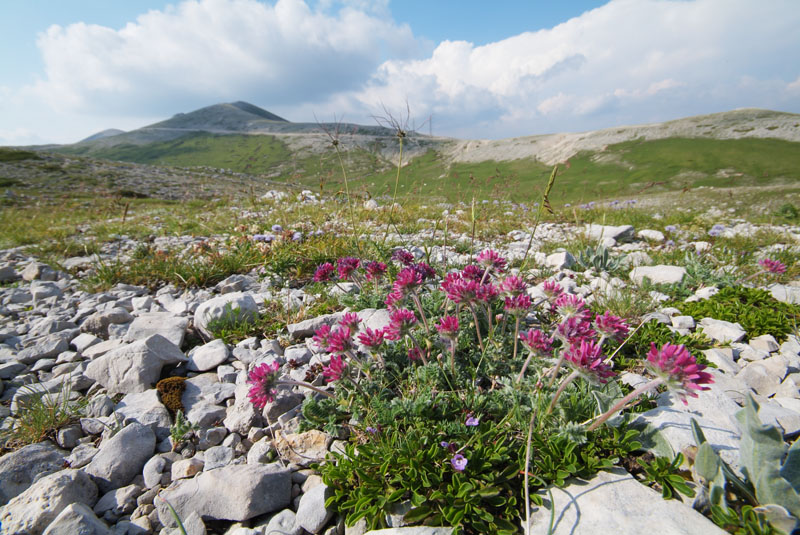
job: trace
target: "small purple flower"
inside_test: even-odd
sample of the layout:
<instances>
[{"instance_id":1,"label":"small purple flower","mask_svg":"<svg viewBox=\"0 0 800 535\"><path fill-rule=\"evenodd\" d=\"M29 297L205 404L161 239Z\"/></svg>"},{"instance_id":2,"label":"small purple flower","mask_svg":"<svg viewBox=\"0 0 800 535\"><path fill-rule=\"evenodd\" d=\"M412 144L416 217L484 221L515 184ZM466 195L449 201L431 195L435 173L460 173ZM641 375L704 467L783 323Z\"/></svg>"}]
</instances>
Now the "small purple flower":
<instances>
[{"instance_id":1,"label":"small purple flower","mask_svg":"<svg viewBox=\"0 0 800 535\"><path fill-rule=\"evenodd\" d=\"M564 207L567 208L571 207L571 203L566 203L565 202Z\"/></svg>"},{"instance_id":2,"label":"small purple flower","mask_svg":"<svg viewBox=\"0 0 800 535\"><path fill-rule=\"evenodd\" d=\"M267 242L268 240L268 235L266 234L254 234L252 237L253 241L260 242Z\"/></svg>"},{"instance_id":3,"label":"small purple flower","mask_svg":"<svg viewBox=\"0 0 800 535\"><path fill-rule=\"evenodd\" d=\"M677 227L674 225L668 225L663 229L667 232L673 232L677 231Z\"/></svg>"},{"instance_id":4,"label":"small purple flower","mask_svg":"<svg viewBox=\"0 0 800 535\"><path fill-rule=\"evenodd\" d=\"M665 243L666 246L669 247L674 247L675 245L675 244L674 240L670 239L668 239Z\"/></svg>"},{"instance_id":5,"label":"small purple flower","mask_svg":"<svg viewBox=\"0 0 800 535\"><path fill-rule=\"evenodd\" d=\"M295 231L292 235L292 241L293 241L297 242L302 240L303 235L301 232L297 231Z\"/></svg>"},{"instance_id":6,"label":"small purple flower","mask_svg":"<svg viewBox=\"0 0 800 535\"><path fill-rule=\"evenodd\" d=\"M469 427L474 427L479 425L479 419L472 415L471 415L465 420L465 425Z\"/></svg>"},{"instance_id":7,"label":"small purple flower","mask_svg":"<svg viewBox=\"0 0 800 535\"><path fill-rule=\"evenodd\" d=\"M365 430L366 432L372 434L377 434L378 430L375 428L371 426L369 426L365 428Z\"/></svg>"},{"instance_id":8,"label":"small purple flower","mask_svg":"<svg viewBox=\"0 0 800 535\"><path fill-rule=\"evenodd\" d=\"M450 443L446 441L441 441L440 444L440 446L444 448L448 448L450 445Z\"/></svg>"},{"instance_id":9,"label":"small purple flower","mask_svg":"<svg viewBox=\"0 0 800 535\"><path fill-rule=\"evenodd\" d=\"M766 271L775 274L782 274L786 272L786 265L779 261L767 258L764 258L757 263Z\"/></svg>"},{"instance_id":10,"label":"small purple flower","mask_svg":"<svg viewBox=\"0 0 800 535\"><path fill-rule=\"evenodd\" d=\"M712 227L708 232L709 237L710 236L715 237L719 235L725 230L725 226L721 224L716 224L712 226Z\"/></svg>"},{"instance_id":11,"label":"small purple flower","mask_svg":"<svg viewBox=\"0 0 800 535\"><path fill-rule=\"evenodd\" d=\"M279 233L283 232L283 228L282 226L278 224L274 224L271 228L272 232Z\"/></svg>"},{"instance_id":12,"label":"small purple flower","mask_svg":"<svg viewBox=\"0 0 800 535\"><path fill-rule=\"evenodd\" d=\"M463 455L459 454L455 454L451 460L451 464L453 468L457 471L462 472L466 467L468 461Z\"/></svg>"}]
</instances>

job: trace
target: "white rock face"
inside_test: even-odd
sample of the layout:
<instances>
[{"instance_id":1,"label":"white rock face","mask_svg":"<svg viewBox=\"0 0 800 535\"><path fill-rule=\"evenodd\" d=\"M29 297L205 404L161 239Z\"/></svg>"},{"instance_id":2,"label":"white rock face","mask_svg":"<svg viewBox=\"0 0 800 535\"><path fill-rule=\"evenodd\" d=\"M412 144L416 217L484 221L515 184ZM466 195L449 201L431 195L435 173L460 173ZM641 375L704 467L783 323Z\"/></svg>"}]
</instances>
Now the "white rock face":
<instances>
[{"instance_id":1,"label":"white rock face","mask_svg":"<svg viewBox=\"0 0 800 535\"><path fill-rule=\"evenodd\" d=\"M180 517L185 519L192 511L203 517L238 521L243 521L256 516L285 508L291 501L291 471L272 465L232 465L201 473L196 477L176 482L162 492L162 496L171 503ZM175 526L175 521L165 503L159 500L156 504L159 518L165 526Z\"/></svg>"},{"instance_id":2,"label":"white rock face","mask_svg":"<svg viewBox=\"0 0 800 535\"><path fill-rule=\"evenodd\" d=\"M722 343L727 343L738 342L746 336L746 331L744 331L739 323L733 323L721 320L717 320L712 318L702 318L699 324L699 329L707 336L713 340Z\"/></svg>"},{"instance_id":3,"label":"white rock face","mask_svg":"<svg viewBox=\"0 0 800 535\"><path fill-rule=\"evenodd\" d=\"M325 507L325 500L332 495L327 486L321 483L302 495L297 511L297 520L299 525L308 532L315 534L319 532L333 515L334 511Z\"/></svg>"},{"instance_id":4,"label":"white rock face","mask_svg":"<svg viewBox=\"0 0 800 535\"><path fill-rule=\"evenodd\" d=\"M133 320L126 334L124 339L129 342L143 339L155 334L159 334L164 337L178 347L182 344L189 321L188 318L175 316L169 313L147 313L141 315Z\"/></svg>"},{"instance_id":5,"label":"white rock face","mask_svg":"<svg viewBox=\"0 0 800 535\"><path fill-rule=\"evenodd\" d=\"M680 283L686 274L686 269L681 266L659 265L653 266L643 266L635 267L630 273L629 277L636 284L641 285L646 277L653 283L658 284L667 284Z\"/></svg>"},{"instance_id":6,"label":"white rock face","mask_svg":"<svg viewBox=\"0 0 800 535\"><path fill-rule=\"evenodd\" d=\"M82 503L73 503L66 507L47 528L42 535L107 535L111 533L106 523L99 519L91 509Z\"/></svg>"},{"instance_id":7,"label":"white rock face","mask_svg":"<svg viewBox=\"0 0 800 535\"><path fill-rule=\"evenodd\" d=\"M98 496L98 488L84 471L67 469L49 475L39 480L24 492L13 499L0 511L0 520L3 535L26 535L40 533L70 504L81 503L91 507L96 503Z\"/></svg>"},{"instance_id":8,"label":"white rock face","mask_svg":"<svg viewBox=\"0 0 800 535\"><path fill-rule=\"evenodd\" d=\"M85 372L87 376L104 386L112 393L130 393L143 392L151 388L159 378L164 365L176 364L187 359L177 346L162 336L155 334L145 339L120 347L105 354L90 362Z\"/></svg>"},{"instance_id":9,"label":"white rock face","mask_svg":"<svg viewBox=\"0 0 800 535\"><path fill-rule=\"evenodd\" d=\"M618 242L630 241L634 235L634 227L630 225L613 226L609 226L594 224L587 224L585 227L586 234L593 240L599 240L607 238L611 238Z\"/></svg>"},{"instance_id":10,"label":"white rock face","mask_svg":"<svg viewBox=\"0 0 800 535\"><path fill-rule=\"evenodd\" d=\"M666 535L723 535L727 533L687 505L677 500L664 500L659 493L641 484L623 469L616 468L610 471L602 471L589 481L574 480L564 488L552 487L553 501L551 507L555 507L555 521L551 535L594 535L601 534L628 535L640 535L648 531L647 527L657 521L657 532ZM550 513L547 507L536 507L531 517L530 534L545 535L549 527ZM549 500L548 494L542 494L546 505Z\"/></svg>"},{"instance_id":11,"label":"white rock face","mask_svg":"<svg viewBox=\"0 0 800 535\"><path fill-rule=\"evenodd\" d=\"M30 487L35 478L43 474L59 471L63 468L63 463L68 452L61 450L48 441L29 445L0 457L0 505L3 505Z\"/></svg>"},{"instance_id":12,"label":"white rock face","mask_svg":"<svg viewBox=\"0 0 800 535\"><path fill-rule=\"evenodd\" d=\"M156 438L150 427L137 423L132 423L101 444L100 449L86 468L85 472L94 478L101 492L107 492L129 484L136 475L141 473L145 464L155 452Z\"/></svg>"},{"instance_id":13,"label":"white rock face","mask_svg":"<svg viewBox=\"0 0 800 535\"><path fill-rule=\"evenodd\" d=\"M209 330L209 324L213 322L228 322L232 323L248 321L252 321L258 315L258 306L250 294L239 292L234 292L215 297L199 305L194 316L194 327L208 340L212 339L213 335Z\"/></svg>"},{"instance_id":14,"label":"white rock face","mask_svg":"<svg viewBox=\"0 0 800 535\"><path fill-rule=\"evenodd\" d=\"M663 233L656 230L646 229L638 232L636 237L650 241L661 243L666 239Z\"/></svg>"},{"instance_id":15,"label":"white rock face","mask_svg":"<svg viewBox=\"0 0 800 535\"><path fill-rule=\"evenodd\" d=\"M228 347L222 339L215 339L208 343L195 349L189 356L188 369L192 371L207 371L215 368L226 361L230 354Z\"/></svg>"}]
</instances>

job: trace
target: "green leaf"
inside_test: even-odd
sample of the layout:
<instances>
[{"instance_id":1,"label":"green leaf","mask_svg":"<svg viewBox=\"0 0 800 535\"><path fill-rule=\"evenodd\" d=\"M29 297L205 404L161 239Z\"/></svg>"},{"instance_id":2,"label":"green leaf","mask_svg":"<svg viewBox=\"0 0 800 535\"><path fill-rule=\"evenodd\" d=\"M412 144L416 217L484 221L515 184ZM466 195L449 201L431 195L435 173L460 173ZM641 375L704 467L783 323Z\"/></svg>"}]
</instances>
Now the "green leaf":
<instances>
[{"instance_id":1,"label":"green leaf","mask_svg":"<svg viewBox=\"0 0 800 535\"><path fill-rule=\"evenodd\" d=\"M795 440L791 447L789 449L780 471L782 477L788 481L795 491L800 492L800 440Z\"/></svg>"},{"instance_id":2,"label":"green leaf","mask_svg":"<svg viewBox=\"0 0 800 535\"><path fill-rule=\"evenodd\" d=\"M736 418L742 428L742 435L740 443L740 458L743 472L752 483L761 480L761 472L765 470L773 470L778 471L786 451L782 435L775 427L762 424L757 414L759 407L752 395L748 395L743 408L736 413Z\"/></svg>"},{"instance_id":3,"label":"green leaf","mask_svg":"<svg viewBox=\"0 0 800 535\"><path fill-rule=\"evenodd\" d=\"M409 524L413 524L421 522L432 513L433 510L431 506L427 504L416 507L412 509L404 515L404 521Z\"/></svg>"},{"instance_id":4,"label":"green leaf","mask_svg":"<svg viewBox=\"0 0 800 535\"><path fill-rule=\"evenodd\" d=\"M782 506L790 512L794 517L800 517L800 496L791 486L787 480L782 477L777 469L771 467L761 470L759 479L756 483L756 496L761 504L774 504Z\"/></svg>"}]
</instances>

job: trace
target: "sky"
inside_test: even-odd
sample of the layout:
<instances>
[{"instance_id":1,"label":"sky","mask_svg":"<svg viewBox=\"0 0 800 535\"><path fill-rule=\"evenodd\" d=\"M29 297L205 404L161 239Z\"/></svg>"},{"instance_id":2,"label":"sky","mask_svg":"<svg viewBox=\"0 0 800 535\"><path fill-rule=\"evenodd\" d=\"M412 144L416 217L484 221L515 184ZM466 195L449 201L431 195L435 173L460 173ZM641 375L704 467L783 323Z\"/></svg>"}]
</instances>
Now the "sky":
<instances>
[{"instance_id":1,"label":"sky","mask_svg":"<svg viewBox=\"0 0 800 535\"><path fill-rule=\"evenodd\" d=\"M410 109L408 127L436 135L475 139L491 139L548 133L585 131L753 107L800 113L800 11L797 0L497 0L124 0L28 0L0 5L0 146L74 142L107 128L130 130L209 105L244 100L295 122L336 120L375 125L374 116L387 113L404 118Z\"/></svg>"}]
</instances>

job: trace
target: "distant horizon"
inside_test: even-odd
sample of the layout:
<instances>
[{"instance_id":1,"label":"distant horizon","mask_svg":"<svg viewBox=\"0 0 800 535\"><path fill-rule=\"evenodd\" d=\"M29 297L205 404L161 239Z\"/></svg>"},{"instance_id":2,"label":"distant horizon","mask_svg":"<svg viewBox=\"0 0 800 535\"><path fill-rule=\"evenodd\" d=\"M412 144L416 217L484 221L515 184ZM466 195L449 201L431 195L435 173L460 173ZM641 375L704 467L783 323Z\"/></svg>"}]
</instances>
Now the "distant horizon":
<instances>
[{"instance_id":1,"label":"distant horizon","mask_svg":"<svg viewBox=\"0 0 800 535\"><path fill-rule=\"evenodd\" d=\"M400 116L410 106L410 126L424 124L418 131L457 139L491 139L590 131L621 126L654 123L745 108L800 113L800 64L789 61L800 49L800 13L794 0L769 0L757 4L747 0L585 0L561 3L509 1L493 7L476 0L429 2L410 0L137 0L121 3L87 0L73 7L53 0L11 4L0 24L0 49L13 52L0 57L0 146L74 143L109 128L129 131L210 105L241 100L297 122L334 122L334 118L366 126L385 109Z\"/></svg>"}]
</instances>

